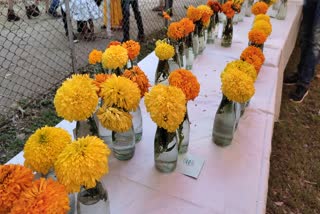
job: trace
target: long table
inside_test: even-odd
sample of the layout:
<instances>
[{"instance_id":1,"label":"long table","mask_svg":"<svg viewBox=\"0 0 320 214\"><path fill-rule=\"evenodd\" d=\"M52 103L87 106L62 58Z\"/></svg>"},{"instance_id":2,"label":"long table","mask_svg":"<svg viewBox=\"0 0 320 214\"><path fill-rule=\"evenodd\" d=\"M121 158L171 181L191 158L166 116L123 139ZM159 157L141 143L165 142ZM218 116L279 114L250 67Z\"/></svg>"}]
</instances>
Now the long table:
<instances>
[{"instance_id":1,"label":"long table","mask_svg":"<svg viewBox=\"0 0 320 214\"><path fill-rule=\"evenodd\" d=\"M265 213L268 186L269 166L273 125L279 114L283 73L286 64L292 51L297 34L301 15L301 1L289 2L287 19L283 21L272 19L273 31L265 45L264 52L266 59L255 84L256 92L240 121L232 143L228 148L221 148L212 143L211 137L214 117L222 96L220 89L221 85L219 75L227 63L233 60L238 59L243 49L247 47L247 35L254 17L246 18L242 22L234 26L234 36L232 48L222 48L219 43L207 46L203 54L197 57L194 64L193 72L197 77L201 85L199 97L193 102L188 102L188 109L191 125L189 153L204 158L205 162L200 175L197 180L174 171L168 174L158 172L154 166L153 144L156 125L151 120L146 110L142 100L140 105L142 109L143 121L143 137L141 142L137 144L134 157L128 161L120 161L110 156L110 173L103 178L103 184L107 187L110 198L111 214L150 214L169 214L173 213L196 214L242 214ZM146 73L151 81L153 81L158 58L152 53L138 64ZM63 121L56 126L67 129L71 134L76 124ZM23 151L7 163L23 163Z\"/></svg>"}]
</instances>

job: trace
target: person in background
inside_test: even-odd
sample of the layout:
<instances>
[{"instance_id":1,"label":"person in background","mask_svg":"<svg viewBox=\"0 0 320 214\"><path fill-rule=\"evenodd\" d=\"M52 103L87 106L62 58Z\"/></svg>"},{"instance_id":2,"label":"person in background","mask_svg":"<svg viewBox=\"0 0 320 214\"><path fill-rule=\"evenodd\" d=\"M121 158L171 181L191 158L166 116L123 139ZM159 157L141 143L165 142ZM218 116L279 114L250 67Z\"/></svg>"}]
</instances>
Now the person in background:
<instances>
[{"instance_id":1,"label":"person in background","mask_svg":"<svg viewBox=\"0 0 320 214\"><path fill-rule=\"evenodd\" d=\"M123 15L122 12L121 0L111 0L110 5L111 14L110 12L111 20L111 29L114 30L118 30L122 28ZM103 24L102 29L105 29L108 21L107 18L107 5L106 0L104 0L103 11L104 18L103 20L104 26Z\"/></svg>"},{"instance_id":2,"label":"person in background","mask_svg":"<svg viewBox=\"0 0 320 214\"><path fill-rule=\"evenodd\" d=\"M9 0L7 1L8 3L8 10L7 17L7 21L12 22L18 21L20 20L20 16L19 18L15 13L13 9L13 0Z\"/></svg>"},{"instance_id":3,"label":"person in background","mask_svg":"<svg viewBox=\"0 0 320 214\"><path fill-rule=\"evenodd\" d=\"M300 61L298 67L298 71L292 75L285 78L283 83L286 85L296 85L295 90L291 92L289 96L290 100L296 103L301 103L308 94L310 84L315 75L315 68L319 61L320 45L320 0L304 0L303 11L303 17L301 25L300 45L301 51Z\"/></svg>"},{"instance_id":4,"label":"person in background","mask_svg":"<svg viewBox=\"0 0 320 214\"><path fill-rule=\"evenodd\" d=\"M165 5L164 1L166 0L159 0L159 6L153 8L152 11L163 11L164 9L164 3Z\"/></svg>"},{"instance_id":5,"label":"person in background","mask_svg":"<svg viewBox=\"0 0 320 214\"><path fill-rule=\"evenodd\" d=\"M27 2L24 0L22 0L22 1L25 6L27 18L31 19L31 17L36 17L40 15L40 11L38 7L34 4L30 5L27 5ZM13 0L8 0L8 6L7 21L12 22L18 21L21 19L15 13L13 9L13 4L14 4Z\"/></svg>"},{"instance_id":6,"label":"person in background","mask_svg":"<svg viewBox=\"0 0 320 214\"><path fill-rule=\"evenodd\" d=\"M57 10L58 6L59 8L60 0L52 0L51 4L47 12L50 15L55 18L60 18L61 16L62 15L58 14Z\"/></svg>"},{"instance_id":7,"label":"person in background","mask_svg":"<svg viewBox=\"0 0 320 214\"><path fill-rule=\"evenodd\" d=\"M144 30L141 14L139 9L138 0L122 0L122 4L123 22L123 38L122 42L124 42L130 40L129 29L130 31L130 5L131 5L133 10L137 25L138 29L138 36L137 40L140 42L144 42L145 39Z\"/></svg>"}]
</instances>

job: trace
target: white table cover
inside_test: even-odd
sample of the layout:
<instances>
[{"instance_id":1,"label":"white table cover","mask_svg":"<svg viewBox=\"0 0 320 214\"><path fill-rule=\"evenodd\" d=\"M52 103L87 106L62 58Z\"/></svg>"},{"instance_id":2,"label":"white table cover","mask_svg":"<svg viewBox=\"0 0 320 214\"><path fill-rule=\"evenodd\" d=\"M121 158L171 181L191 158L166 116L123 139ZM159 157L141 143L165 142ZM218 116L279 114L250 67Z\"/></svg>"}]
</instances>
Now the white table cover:
<instances>
[{"instance_id":1,"label":"white table cover","mask_svg":"<svg viewBox=\"0 0 320 214\"><path fill-rule=\"evenodd\" d=\"M143 137L141 142L137 144L134 157L128 161L120 161L111 156L110 161L110 173L103 178L103 184L107 187L109 194L112 214L162 214L195 214L242 214L265 213L268 185L269 163L274 120L278 110L280 80L291 52L296 36L301 14L301 3L289 3L288 16L285 21L272 20L273 32L265 46L264 50L266 62L262 68L255 84L256 92L240 122L231 145L225 148L221 148L212 143L211 137L214 117L222 96L220 89L221 84L219 76L226 63L239 58L241 52L247 45L247 34L252 23L253 17L248 18L234 27L234 41L231 48L221 48L220 44L208 45L203 54L196 59L193 70L201 85L199 97L193 102L188 102L188 110L191 123L191 129L189 153L205 158L205 162L199 178L195 179L181 174L176 171L166 174L158 172L154 167L153 144L156 126L151 120L146 110L142 100L140 105L142 109L143 121ZM138 64L153 83L158 58L152 53ZM63 121L56 126L66 128L71 134L76 124ZM7 163L18 163L23 164L23 151Z\"/></svg>"}]
</instances>

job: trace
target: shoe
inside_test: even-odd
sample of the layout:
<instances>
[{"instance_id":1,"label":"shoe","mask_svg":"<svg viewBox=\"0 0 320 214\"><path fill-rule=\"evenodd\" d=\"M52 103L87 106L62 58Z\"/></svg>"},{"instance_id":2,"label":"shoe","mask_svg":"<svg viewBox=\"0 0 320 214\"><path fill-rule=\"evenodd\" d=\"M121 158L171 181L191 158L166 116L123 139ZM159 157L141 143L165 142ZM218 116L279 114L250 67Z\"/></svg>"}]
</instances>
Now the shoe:
<instances>
[{"instance_id":1,"label":"shoe","mask_svg":"<svg viewBox=\"0 0 320 214\"><path fill-rule=\"evenodd\" d=\"M283 82L285 86L286 85L296 85L298 81L298 75L299 74L295 73L290 76L285 77Z\"/></svg>"},{"instance_id":2,"label":"shoe","mask_svg":"<svg viewBox=\"0 0 320 214\"><path fill-rule=\"evenodd\" d=\"M25 6L26 10L26 14L29 19L31 19L31 17L38 17L40 15L40 11L38 7L35 5L33 4L29 6Z\"/></svg>"},{"instance_id":3,"label":"shoe","mask_svg":"<svg viewBox=\"0 0 320 214\"><path fill-rule=\"evenodd\" d=\"M158 6L154 8L153 7L152 11L163 11L164 7L162 6Z\"/></svg>"},{"instance_id":4,"label":"shoe","mask_svg":"<svg viewBox=\"0 0 320 214\"><path fill-rule=\"evenodd\" d=\"M21 19L16 15L15 14L14 10L12 10L8 9L7 17L7 21L11 22L14 21L12 22L18 21Z\"/></svg>"},{"instance_id":5,"label":"shoe","mask_svg":"<svg viewBox=\"0 0 320 214\"><path fill-rule=\"evenodd\" d=\"M73 41L74 43L78 43L79 41L76 35L74 33L73 36ZM68 32L65 33L67 34L65 34L68 39Z\"/></svg>"},{"instance_id":6,"label":"shoe","mask_svg":"<svg viewBox=\"0 0 320 214\"><path fill-rule=\"evenodd\" d=\"M304 86L300 85L297 85L297 86L296 90L290 93L289 97L290 101L294 102L295 103L301 103L308 94L308 88Z\"/></svg>"},{"instance_id":7,"label":"shoe","mask_svg":"<svg viewBox=\"0 0 320 214\"><path fill-rule=\"evenodd\" d=\"M49 15L55 18L61 18L62 16L55 11L53 11L53 12L49 10L48 13Z\"/></svg>"}]
</instances>

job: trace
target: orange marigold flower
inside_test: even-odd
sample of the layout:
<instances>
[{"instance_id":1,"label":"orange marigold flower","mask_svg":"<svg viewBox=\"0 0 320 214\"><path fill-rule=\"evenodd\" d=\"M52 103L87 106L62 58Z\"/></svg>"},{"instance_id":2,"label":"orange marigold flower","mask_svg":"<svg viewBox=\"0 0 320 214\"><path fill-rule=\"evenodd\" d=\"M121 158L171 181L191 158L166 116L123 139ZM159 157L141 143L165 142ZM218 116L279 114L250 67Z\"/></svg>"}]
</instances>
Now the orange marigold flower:
<instances>
[{"instance_id":1,"label":"orange marigold flower","mask_svg":"<svg viewBox=\"0 0 320 214\"><path fill-rule=\"evenodd\" d=\"M169 26L168 28L167 35L170 39L177 40L181 39L185 36L184 29L183 25L179 22L172 22Z\"/></svg>"},{"instance_id":2,"label":"orange marigold flower","mask_svg":"<svg viewBox=\"0 0 320 214\"><path fill-rule=\"evenodd\" d=\"M191 5L191 6L188 7L187 12L187 17L193 21L194 22L199 21L201 19L202 15L201 13L202 11L197 8L195 8L195 7Z\"/></svg>"},{"instance_id":3,"label":"orange marigold flower","mask_svg":"<svg viewBox=\"0 0 320 214\"><path fill-rule=\"evenodd\" d=\"M185 95L187 100L193 100L198 96L200 89L200 85L196 77L196 76L193 75L191 71L184 69L178 69L174 71L169 75L169 84L173 86L175 86L179 88L183 91Z\"/></svg>"},{"instance_id":4,"label":"orange marigold flower","mask_svg":"<svg viewBox=\"0 0 320 214\"><path fill-rule=\"evenodd\" d=\"M188 18L184 18L179 21L182 26L183 26L184 30L184 35L186 36L190 34L192 32L194 32L195 28L195 24Z\"/></svg>"},{"instance_id":5,"label":"orange marigold flower","mask_svg":"<svg viewBox=\"0 0 320 214\"><path fill-rule=\"evenodd\" d=\"M205 5L200 5L197 7L201 12L202 16L201 17L201 21L204 25L204 23L208 23L209 22L211 17L213 14L213 12L209 6Z\"/></svg>"},{"instance_id":6,"label":"orange marigold flower","mask_svg":"<svg viewBox=\"0 0 320 214\"><path fill-rule=\"evenodd\" d=\"M23 213L28 214L44 213L49 214L63 213L67 213L70 208L69 205L69 201L68 194L64 185L52 180L53 179L45 180L44 178L40 178L40 179L33 182L32 187L23 192L18 200L14 203L14 207L12 209L10 213L13 214L19 214Z\"/></svg>"},{"instance_id":7,"label":"orange marigold flower","mask_svg":"<svg viewBox=\"0 0 320 214\"><path fill-rule=\"evenodd\" d=\"M149 87L151 86L147 77L143 71L137 66L133 66L133 68L129 70L128 69L126 70L125 71L122 76L123 76L129 79L137 84L140 90L141 96L142 97L143 97L145 93L149 91Z\"/></svg>"},{"instance_id":8,"label":"orange marigold flower","mask_svg":"<svg viewBox=\"0 0 320 214\"><path fill-rule=\"evenodd\" d=\"M233 17L235 14L235 10L233 8L233 3L232 1L228 1L222 5L222 12L229 18L233 18Z\"/></svg>"},{"instance_id":9,"label":"orange marigold flower","mask_svg":"<svg viewBox=\"0 0 320 214\"><path fill-rule=\"evenodd\" d=\"M113 75L109 74L106 74L102 73L100 74L96 74L95 77L94 83L98 88L98 95L100 91L100 85Z\"/></svg>"},{"instance_id":10,"label":"orange marigold flower","mask_svg":"<svg viewBox=\"0 0 320 214\"><path fill-rule=\"evenodd\" d=\"M89 64L94 64L101 63L102 57L102 51L101 51L94 49L90 52L88 62L89 60Z\"/></svg>"},{"instance_id":11,"label":"orange marigold flower","mask_svg":"<svg viewBox=\"0 0 320 214\"><path fill-rule=\"evenodd\" d=\"M252 6L251 11L254 15L262 14L266 14L268 9L268 4L267 4L264 2L257 2Z\"/></svg>"},{"instance_id":12,"label":"orange marigold flower","mask_svg":"<svg viewBox=\"0 0 320 214\"><path fill-rule=\"evenodd\" d=\"M162 14L162 15L166 20L170 20L171 18L169 14L167 12L163 11Z\"/></svg>"},{"instance_id":13,"label":"orange marigold flower","mask_svg":"<svg viewBox=\"0 0 320 214\"><path fill-rule=\"evenodd\" d=\"M259 48L252 46L248 46L241 54L240 59L245 61L253 65L258 73L260 71L261 67L265 60L265 58L263 53Z\"/></svg>"},{"instance_id":14,"label":"orange marigold flower","mask_svg":"<svg viewBox=\"0 0 320 214\"><path fill-rule=\"evenodd\" d=\"M33 175L32 170L23 166L19 165L7 164L9 165L0 165L0 213L9 213L13 206L13 203L18 200L22 192L31 187L33 178Z\"/></svg>"},{"instance_id":15,"label":"orange marigold flower","mask_svg":"<svg viewBox=\"0 0 320 214\"><path fill-rule=\"evenodd\" d=\"M248 36L249 41L255 44L259 45L263 44L266 40L267 39L267 35L262 31L257 29L251 29L253 30L249 31Z\"/></svg>"},{"instance_id":16,"label":"orange marigold flower","mask_svg":"<svg viewBox=\"0 0 320 214\"><path fill-rule=\"evenodd\" d=\"M114 46L121 45L121 42L117 41L111 41L107 47L108 49L110 46Z\"/></svg>"},{"instance_id":17,"label":"orange marigold flower","mask_svg":"<svg viewBox=\"0 0 320 214\"><path fill-rule=\"evenodd\" d=\"M214 12L215 13L221 12L222 11L221 6L221 4L216 0L208 0L207 3L208 6L211 7L211 8Z\"/></svg>"},{"instance_id":18,"label":"orange marigold flower","mask_svg":"<svg viewBox=\"0 0 320 214\"><path fill-rule=\"evenodd\" d=\"M133 41L134 40L129 40L125 42L121 45L128 50L128 56L130 60L133 60L139 55L140 51L140 47L141 49L139 42Z\"/></svg>"}]
</instances>

